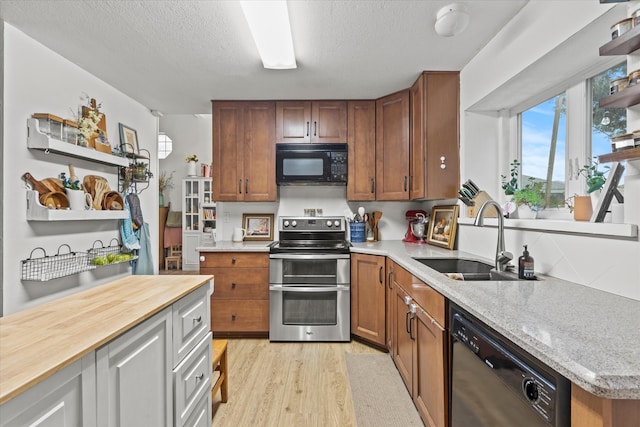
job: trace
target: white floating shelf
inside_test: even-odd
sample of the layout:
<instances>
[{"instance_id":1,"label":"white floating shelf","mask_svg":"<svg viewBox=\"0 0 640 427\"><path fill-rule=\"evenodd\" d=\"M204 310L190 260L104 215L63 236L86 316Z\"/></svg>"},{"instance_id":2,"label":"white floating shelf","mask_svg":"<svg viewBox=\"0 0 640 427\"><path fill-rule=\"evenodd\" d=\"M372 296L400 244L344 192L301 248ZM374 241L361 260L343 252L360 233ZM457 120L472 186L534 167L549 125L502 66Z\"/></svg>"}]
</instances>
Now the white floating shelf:
<instances>
[{"instance_id":1,"label":"white floating shelf","mask_svg":"<svg viewBox=\"0 0 640 427\"><path fill-rule=\"evenodd\" d=\"M128 218L129 213L125 210L83 210L48 209L39 202L39 192L32 190L27 190L27 220L32 221L62 221L85 220L111 220Z\"/></svg>"},{"instance_id":2,"label":"white floating shelf","mask_svg":"<svg viewBox=\"0 0 640 427\"><path fill-rule=\"evenodd\" d=\"M48 137L46 134L40 132L37 119L28 118L28 137L27 144L28 148L37 149L56 153L83 159L99 163L110 165L126 167L131 162L126 158L117 156L92 149L72 144L59 140Z\"/></svg>"}]
</instances>

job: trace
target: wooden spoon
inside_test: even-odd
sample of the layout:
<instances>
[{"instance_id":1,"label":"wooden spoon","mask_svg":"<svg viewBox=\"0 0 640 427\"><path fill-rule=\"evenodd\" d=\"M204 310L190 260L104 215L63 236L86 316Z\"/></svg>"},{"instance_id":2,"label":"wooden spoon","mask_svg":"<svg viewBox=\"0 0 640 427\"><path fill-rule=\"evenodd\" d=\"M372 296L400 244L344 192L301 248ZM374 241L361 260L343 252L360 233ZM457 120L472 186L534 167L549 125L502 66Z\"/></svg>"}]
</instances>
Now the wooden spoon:
<instances>
[{"instance_id":1,"label":"wooden spoon","mask_svg":"<svg viewBox=\"0 0 640 427\"><path fill-rule=\"evenodd\" d=\"M94 189L95 189L95 195L93 198L93 205L94 209L98 210L102 210L102 201L105 195L110 191L109 187L107 183L103 181L96 181Z\"/></svg>"}]
</instances>

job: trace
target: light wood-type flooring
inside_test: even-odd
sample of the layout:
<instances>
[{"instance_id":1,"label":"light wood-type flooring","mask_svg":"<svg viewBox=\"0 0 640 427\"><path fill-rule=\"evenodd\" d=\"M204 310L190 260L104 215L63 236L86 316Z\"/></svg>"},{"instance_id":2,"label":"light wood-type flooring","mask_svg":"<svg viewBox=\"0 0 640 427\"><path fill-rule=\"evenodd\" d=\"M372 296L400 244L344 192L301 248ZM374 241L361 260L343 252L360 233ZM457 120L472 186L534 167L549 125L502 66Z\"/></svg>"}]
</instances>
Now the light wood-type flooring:
<instances>
[{"instance_id":1,"label":"light wood-type flooring","mask_svg":"<svg viewBox=\"0 0 640 427\"><path fill-rule=\"evenodd\" d=\"M382 353L376 349L356 341L348 343L271 343L266 339L229 339L228 355L229 393L227 403L222 403L219 391L213 401L213 426L231 426L235 427L256 426L302 426L307 427L356 426L344 356L344 352L361 353Z\"/></svg>"}]
</instances>

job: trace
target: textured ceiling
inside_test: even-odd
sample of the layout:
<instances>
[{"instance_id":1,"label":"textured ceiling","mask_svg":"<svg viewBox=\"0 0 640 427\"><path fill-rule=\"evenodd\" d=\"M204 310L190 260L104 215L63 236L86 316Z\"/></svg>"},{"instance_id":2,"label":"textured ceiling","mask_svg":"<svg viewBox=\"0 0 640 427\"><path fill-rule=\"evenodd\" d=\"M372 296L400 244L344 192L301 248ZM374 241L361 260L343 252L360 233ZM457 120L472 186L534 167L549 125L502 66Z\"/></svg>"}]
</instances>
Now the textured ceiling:
<instances>
[{"instance_id":1,"label":"textured ceiling","mask_svg":"<svg viewBox=\"0 0 640 427\"><path fill-rule=\"evenodd\" d=\"M523 7L527 0L469 0L456 2L465 4L471 15L469 27L461 34L448 38L438 37L433 28L437 11L451 2L440 0L360 0L356 1L292 0L288 2L298 68L294 70L267 70L263 68L237 1L160 1L108 0L100 1L26 0L10 1L0 0L0 18L151 109L168 114L195 114L210 113L210 99L372 99L409 86L422 70L459 70Z\"/></svg>"}]
</instances>

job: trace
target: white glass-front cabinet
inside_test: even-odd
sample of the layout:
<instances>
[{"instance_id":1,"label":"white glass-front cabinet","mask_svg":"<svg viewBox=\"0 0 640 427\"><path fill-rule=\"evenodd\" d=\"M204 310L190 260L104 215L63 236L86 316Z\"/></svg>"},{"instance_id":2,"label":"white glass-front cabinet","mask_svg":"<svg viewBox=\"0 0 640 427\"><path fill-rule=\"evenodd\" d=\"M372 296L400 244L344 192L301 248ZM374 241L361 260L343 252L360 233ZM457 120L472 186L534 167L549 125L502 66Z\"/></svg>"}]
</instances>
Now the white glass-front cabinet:
<instances>
[{"instance_id":1,"label":"white glass-front cabinet","mask_svg":"<svg viewBox=\"0 0 640 427\"><path fill-rule=\"evenodd\" d=\"M187 271L190 270L194 271L199 269L199 254L196 247L210 245L216 240L216 224L217 216L216 205L213 199L213 195L212 178L188 178L183 180L182 203L183 220L182 259L182 269Z\"/></svg>"}]
</instances>

